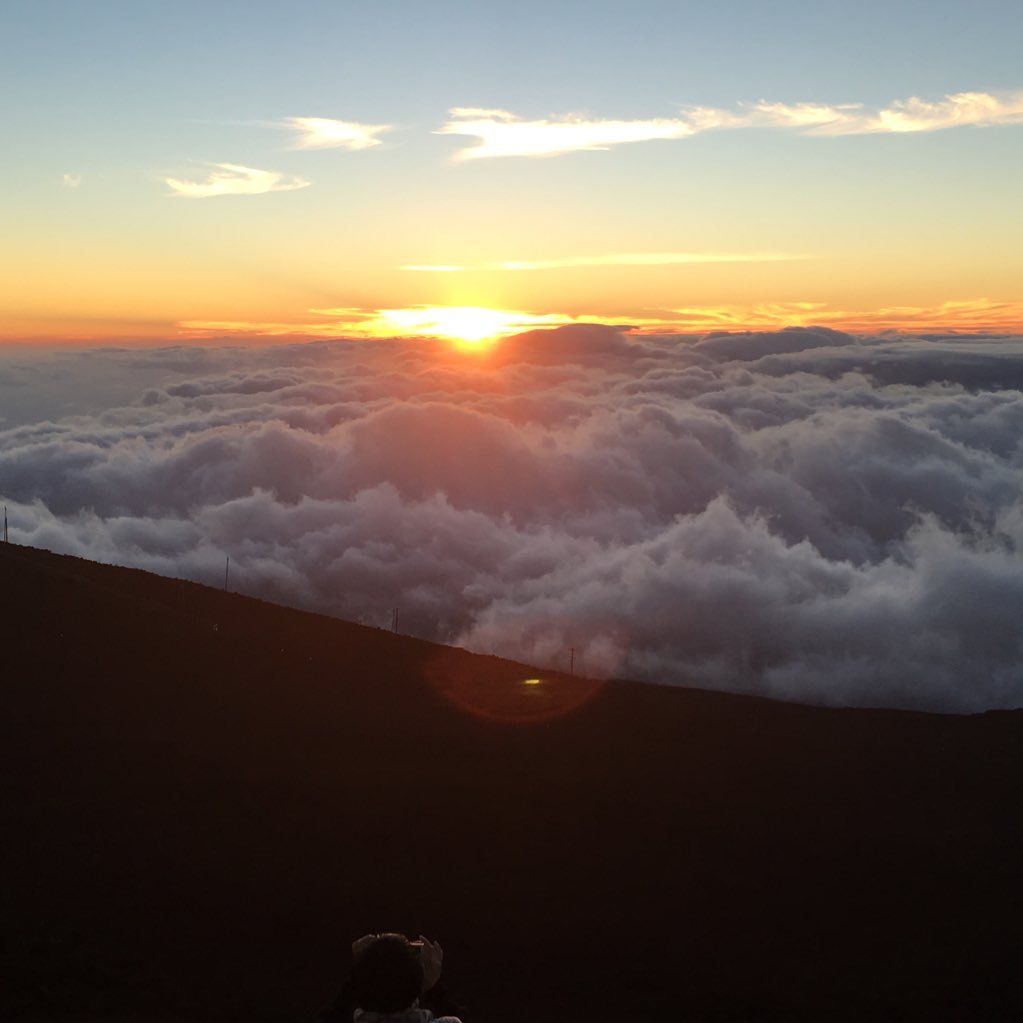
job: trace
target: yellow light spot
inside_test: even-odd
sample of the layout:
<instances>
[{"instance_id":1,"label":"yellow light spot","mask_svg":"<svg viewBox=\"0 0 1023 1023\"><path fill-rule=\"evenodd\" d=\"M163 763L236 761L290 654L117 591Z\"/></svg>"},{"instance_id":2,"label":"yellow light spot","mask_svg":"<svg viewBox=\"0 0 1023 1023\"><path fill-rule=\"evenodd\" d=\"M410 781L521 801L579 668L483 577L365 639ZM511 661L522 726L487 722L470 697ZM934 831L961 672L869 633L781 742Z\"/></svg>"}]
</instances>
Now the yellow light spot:
<instances>
[{"instance_id":1,"label":"yellow light spot","mask_svg":"<svg viewBox=\"0 0 1023 1023\"><path fill-rule=\"evenodd\" d=\"M540 677L525 678L510 664L489 658L483 659L474 658L463 650L441 648L440 652L427 659L423 667L424 677L434 689L462 711L482 719L525 726L545 723L574 713L601 694L605 684L601 680L560 675L556 680Z\"/></svg>"}]
</instances>

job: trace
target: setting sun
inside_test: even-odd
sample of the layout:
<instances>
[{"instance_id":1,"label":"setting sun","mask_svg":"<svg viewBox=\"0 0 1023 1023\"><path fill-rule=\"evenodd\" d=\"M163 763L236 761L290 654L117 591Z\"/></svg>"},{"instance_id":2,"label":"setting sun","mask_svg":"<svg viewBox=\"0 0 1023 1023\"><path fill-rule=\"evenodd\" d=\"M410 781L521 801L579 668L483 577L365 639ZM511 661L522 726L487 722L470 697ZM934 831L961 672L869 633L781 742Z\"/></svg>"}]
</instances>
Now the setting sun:
<instances>
[{"instance_id":1,"label":"setting sun","mask_svg":"<svg viewBox=\"0 0 1023 1023\"><path fill-rule=\"evenodd\" d=\"M382 310L382 316L390 325L392 330L441 337L469 344L475 344L507 335L544 321L544 317L535 317L511 311L491 309L481 307L464 306L460 307L435 307Z\"/></svg>"}]
</instances>

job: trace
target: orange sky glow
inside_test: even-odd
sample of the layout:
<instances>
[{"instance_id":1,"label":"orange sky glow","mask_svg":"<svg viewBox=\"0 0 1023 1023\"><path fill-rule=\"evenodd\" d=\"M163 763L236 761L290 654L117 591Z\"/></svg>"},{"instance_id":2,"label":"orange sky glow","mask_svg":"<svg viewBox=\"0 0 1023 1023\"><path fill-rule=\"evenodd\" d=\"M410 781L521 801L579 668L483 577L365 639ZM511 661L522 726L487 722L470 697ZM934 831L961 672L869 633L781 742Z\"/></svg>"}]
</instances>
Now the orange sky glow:
<instances>
[{"instance_id":1,"label":"orange sky glow","mask_svg":"<svg viewBox=\"0 0 1023 1023\"><path fill-rule=\"evenodd\" d=\"M619 326L628 333L689 336L699 336L711 331L771 330L789 326L821 325L853 333L941 331L963 332L980 331L1014 333L1023 330L1023 303L982 300L947 302L932 307L890 306L867 310L833 309L817 302L779 302L747 307L725 305L652 310L645 315L600 316L540 313L476 306L420 306L392 309L319 309L293 321L193 320L170 322L103 319L7 319L0 330L0 342L30 345L89 344L104 341L119 343L228 341L258 343L323 339L367 339L402 336L428 337L462 342L467 349L526 330L550 328L575 323L601 323Z\"/></svg>"}]
</instances>

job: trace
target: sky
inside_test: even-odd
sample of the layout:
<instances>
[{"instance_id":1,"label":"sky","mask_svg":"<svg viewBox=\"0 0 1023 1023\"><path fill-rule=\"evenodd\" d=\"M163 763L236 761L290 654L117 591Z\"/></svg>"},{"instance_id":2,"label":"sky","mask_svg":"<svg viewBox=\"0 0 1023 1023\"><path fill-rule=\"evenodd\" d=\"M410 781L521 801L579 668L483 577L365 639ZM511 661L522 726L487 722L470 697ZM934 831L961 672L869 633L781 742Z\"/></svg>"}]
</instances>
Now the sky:
<instances>
[{"instance_id":1,"label":"sky","mask_svg":"<svg viewBox=\"0 0 1023 1023\"><path fill-rule=\"evenodd\" d=\"M602 321L656 334L820 324L851 331L1021 329L1019 170L1023 153L1023 7L1015 0L837 3L830 0L517 3L309 0L292 6L255 0L141 5L133 0L6 0L0 37L0 104L4 128L2 242L0 246L0 340L46 344L445 335L476 339L536 325Z\"/></svg>"}]
</instances>

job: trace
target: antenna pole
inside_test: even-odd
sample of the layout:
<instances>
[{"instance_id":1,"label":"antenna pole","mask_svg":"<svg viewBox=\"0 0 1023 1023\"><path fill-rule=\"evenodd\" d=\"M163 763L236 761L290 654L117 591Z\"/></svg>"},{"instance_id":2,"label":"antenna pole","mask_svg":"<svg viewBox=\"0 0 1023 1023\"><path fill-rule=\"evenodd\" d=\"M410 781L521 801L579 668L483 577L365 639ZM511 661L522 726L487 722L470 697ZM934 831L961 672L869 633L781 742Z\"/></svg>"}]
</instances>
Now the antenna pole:
<instances>
[{"instance_id":1,"label":"antenna pole","mask_svg":"<svg viewBox=\"0 0 1023 1023\"><path fill-rule=\"evenodd\" d=\"M224 585L224 591L228 590L229 584L229 568L230 560L228 555L226 558L225 566Z\"/></svg>"},{"instance_id":2,"label":"antenna pole","mask_svg":"<svg viewBox=\"0 0 1023 1023\"><path fill-rule=\"evenodd\" d=\"M570 648L570 675L574 676L575 647L574 646Z\"/></svg>"},{"instance_id":3,"label":"antenna pole","mask_svg":"<svg viewBox=\"0 0 1023 1023\"><path fill-rule=\"evenodd\" d=\"M394 607L392 614L392 632L397 633L398 629L399 611L399 607Z\"/></svg>"},{"instance_id":4,"label":"antenna pole","mask_svg":"<svg viewBox=\"0 0 1023 1023\"><path fill-rule=\"evenodd\" d=\"M8 528L7 511L7 507L5 504L4 509L3 539L3 543L8 543Z\"/></svg>"}]
</instances>

